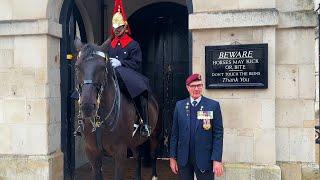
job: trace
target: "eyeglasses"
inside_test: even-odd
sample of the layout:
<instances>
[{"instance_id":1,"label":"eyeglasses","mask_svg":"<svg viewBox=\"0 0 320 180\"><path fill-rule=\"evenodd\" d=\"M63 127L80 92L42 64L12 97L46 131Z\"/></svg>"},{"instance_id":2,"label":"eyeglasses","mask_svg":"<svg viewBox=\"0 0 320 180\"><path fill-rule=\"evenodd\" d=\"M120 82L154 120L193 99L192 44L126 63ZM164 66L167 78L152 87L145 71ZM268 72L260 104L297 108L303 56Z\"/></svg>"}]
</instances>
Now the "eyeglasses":
<instances>
[{"instance_id":1,"label":"eyeglasses","mask_svg":"<svg viewBox=\"0 0 320 180\"><path fill-rule=\"evenodd\" d=\"M195 85L190 85L188 86L192 89L198 88L199 89L203 87L203 84L199 84Z\"/></svg>"}]
</instances>

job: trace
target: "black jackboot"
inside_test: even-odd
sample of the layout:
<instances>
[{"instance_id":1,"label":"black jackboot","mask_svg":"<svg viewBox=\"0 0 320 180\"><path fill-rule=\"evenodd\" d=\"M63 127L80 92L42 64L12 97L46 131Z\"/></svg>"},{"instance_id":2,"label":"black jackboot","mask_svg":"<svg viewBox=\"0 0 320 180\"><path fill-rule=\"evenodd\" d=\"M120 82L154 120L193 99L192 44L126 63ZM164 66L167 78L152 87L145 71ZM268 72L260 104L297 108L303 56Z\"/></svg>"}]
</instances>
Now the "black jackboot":
<instances>
[{"instance_id":1,"label":"black jackboot","mask_svg":"<svg viewBox=\"0 0 320 180\"><path fill-rule=\"evenodd\" d=\"M143 110L139 112L141 112L142 123L140 125L140 132L141 136L148 137L151 135L151 129L149 124L148 111L148 98L147 98L142 95L140 96L141 110Z\"/></svg>"},{"instance_id":2,"label":"black jackboot","mask_svg":"<svg viewBox=\"0 0 320 180\"><path fill-rule=\"evenodd\" d=\"M145 97L148 95L142 94L141 95L133 99L134 101L134 103L138 111L139 119L134 125L134 131L132 135L133 137L137 130L139 130L141 136L145 137L149 137L151 134L151 129L149 124L148 113L148 99Z\"/></svg>"}]
</instances>

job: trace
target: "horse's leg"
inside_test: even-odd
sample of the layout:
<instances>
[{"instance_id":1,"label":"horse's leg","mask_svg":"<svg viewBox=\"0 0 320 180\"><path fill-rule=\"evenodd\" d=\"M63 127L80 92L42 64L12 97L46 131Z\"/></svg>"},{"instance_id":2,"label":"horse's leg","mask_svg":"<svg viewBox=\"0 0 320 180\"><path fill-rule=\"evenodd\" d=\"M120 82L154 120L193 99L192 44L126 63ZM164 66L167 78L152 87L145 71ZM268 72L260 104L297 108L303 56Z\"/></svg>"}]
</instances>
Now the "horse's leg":
<instances>
[{"instance_id":1,"label":"horse's leg","mask_svg":"<svg viewBox=\"0 0 320 180\"><path fill-rule=\"evenodd\" d=\"M119 148L118 148L114 158L115 165L114 169L115 167L114 179L117 180L124 180L124 169L126 157L126 150L127 152L126 146L119 146Z\"/></svg>"},{"instance_id":2,"label":"horse's leg","mask_svg":"<svg viewBox=\"0 0 320 180\"><path fill-rule=\"evenodd\" d=\"M152 180L156 180L158 179L157 170L157 157L156 152L158 145L158 141L156 137L152 137L151 139L150 146L151 159L152 167Z\"/></svg>"},{"instance_id":3,"label":"horse's leg","mask_svg":"<svg viewBox=\"0 0 320 180\"><path fill-rule=\"evenodd\" d=\"M103 180L102 169L102 157L99 151L93 151L88 148L85 148L87 156L91 165L92 169L91 174L92 172L92 179L97 180Z\"/></svg>"},{"instance_id":4,"label":"horse's leg","mask_svg":"<svg viewBox=\"0 0 320 180\"><path fill-rule=\"evenodd\" d=\"M157 161L156 153L154 152L153 151L151 155L152 157L152 161L151 159L152 163L152 180L157 180L158 179L156 163Z\"/></svg>"},{"instance_id":5,"label":"horse's leg","mask_svg":"<svg viewBox=\"0 0 320 180\"><path fill-rule=\"evenodd\" d=\"M103 180L102 169L102 160L100 157L98 160L97 158L95 162L91 164L92 166L92 170L93 174L92 176L94 180Z\"/></svg>"},{"instance_id":6,"label":"horse's leg","mask_svg":"<svg viewBox=\"0 0 320 180\"><path fill-rule=\"evenodd\" d=\"M133 179L137 180L141 180L141 157L139 145L136 149L132 150L134 157L136 160L136 165L135 174L135 178Z\"/></svg>"}]
</instances>

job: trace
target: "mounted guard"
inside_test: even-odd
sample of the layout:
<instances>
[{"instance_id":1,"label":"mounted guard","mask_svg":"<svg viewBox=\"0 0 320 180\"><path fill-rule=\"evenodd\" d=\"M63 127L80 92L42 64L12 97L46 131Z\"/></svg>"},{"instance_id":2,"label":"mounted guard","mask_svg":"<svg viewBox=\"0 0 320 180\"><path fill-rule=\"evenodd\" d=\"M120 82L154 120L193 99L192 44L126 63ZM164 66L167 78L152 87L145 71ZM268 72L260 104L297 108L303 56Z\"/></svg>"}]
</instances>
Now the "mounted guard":
<instances>
[{"instance_id":1,"label":"mounted guard","mask_svg":"<svg viewBox=\"0 0 320 180\"><path fill-rule=\"evenodd\" d=\"M116 0L116 5L117 9L113 18L113 27L114 37L108 39L100 46L90 43L84 44L78 39L75 40L74 45L78 52L75 68L76 79L75 77L76 90L72 97L78 99L79 111L78 122L79 126L75 133L84 136L85 144L84 148L92 168L92 179L99 180L103 180L102 169L102 157L107 154L112 156L115 160L115 168L114 179L119 180L124 179L125 160L127 157L127 148L131 149L135 158L137 159L135 179L141 180L141 165L140 146L147 141L150 149L150 153L152 168L152 178L157 179L156 164L156 150L158 146L162 122L159 118L159 106L157 100L150 91L147 78L137 72L141 66L141 51L138 43L128 36L127 32L128 28L126 23L121 0ZM140 136L136 132L140 128ZM132 128L134 123L136 128Z\"/></svg>"},{"instance_id":2,"label":"mounted guard","mask_svg":"<svg viewBox=\"0 0 320 180\"><path fill-rule=\"evenodd\" d=\"M113 38L107 50L111 63L111 65L115 68L117 77L119 82L120 90L128 97L133 100L138 113L140 118L140 120L134 124L134 134L139 128L141 136L149 137L151 133L151 129L149 124L148 111L148 98L150 90L149 81L146 77L142 75L139 71L141 71L142 55L140 47L138 43L129 36L130 30L126 18L123 5L121 0L116 0L113 13L112 24L112 28Z\"/></svg>"}]
</instances>

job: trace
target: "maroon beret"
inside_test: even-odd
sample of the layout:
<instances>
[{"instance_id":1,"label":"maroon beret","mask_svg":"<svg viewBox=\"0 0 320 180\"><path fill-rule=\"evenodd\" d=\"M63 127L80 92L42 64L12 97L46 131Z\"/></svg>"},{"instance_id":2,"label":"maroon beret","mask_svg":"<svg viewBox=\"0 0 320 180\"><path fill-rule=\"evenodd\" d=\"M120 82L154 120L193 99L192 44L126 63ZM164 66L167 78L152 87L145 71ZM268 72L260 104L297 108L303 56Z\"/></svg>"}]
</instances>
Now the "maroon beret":
<instances>
[{"instance_id":1,"label":"maroon beret","mask_svg":"<svg viewBox=\"0 0 320 180\"><path fill-rule=\"evenodd\" d=\"M193 82L196 81L201 81L201 75L199 74L193 74L189 76L186 80L186 85L188 85Z\"/></svg>"}]
</instances>

